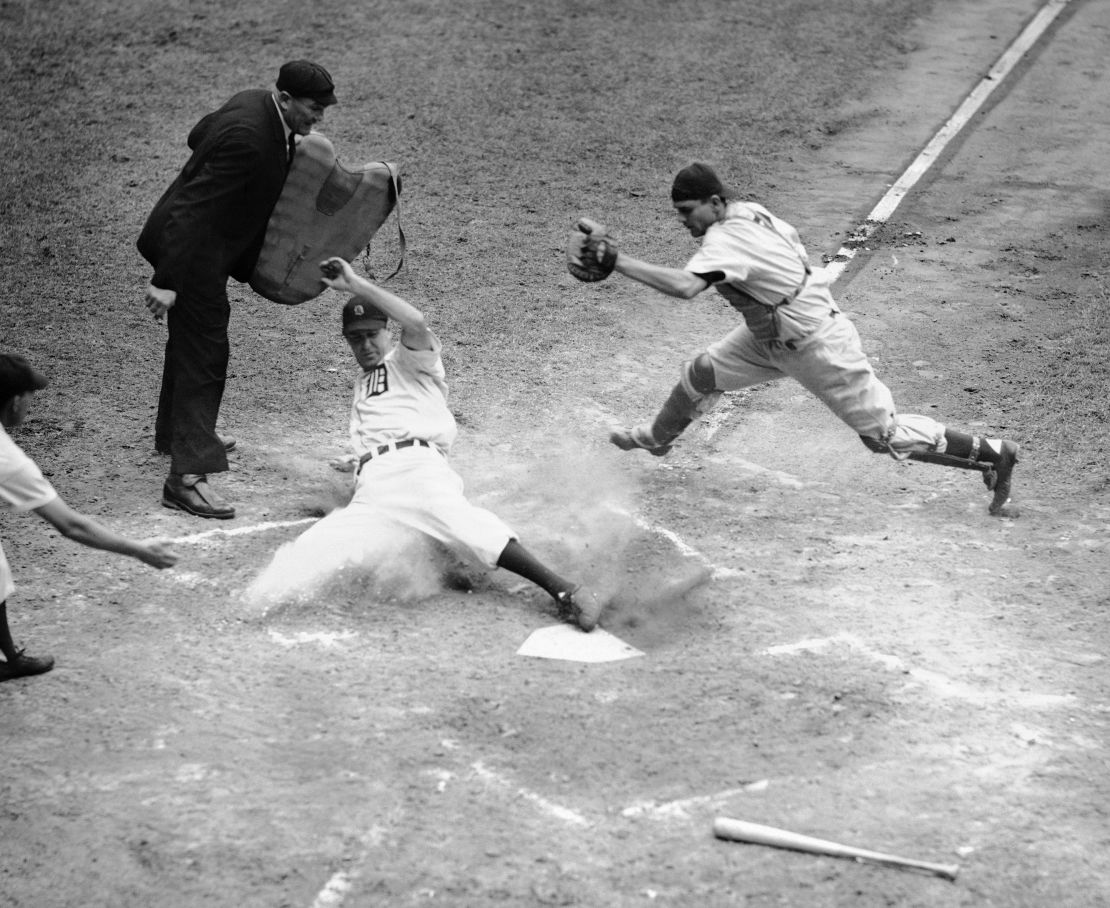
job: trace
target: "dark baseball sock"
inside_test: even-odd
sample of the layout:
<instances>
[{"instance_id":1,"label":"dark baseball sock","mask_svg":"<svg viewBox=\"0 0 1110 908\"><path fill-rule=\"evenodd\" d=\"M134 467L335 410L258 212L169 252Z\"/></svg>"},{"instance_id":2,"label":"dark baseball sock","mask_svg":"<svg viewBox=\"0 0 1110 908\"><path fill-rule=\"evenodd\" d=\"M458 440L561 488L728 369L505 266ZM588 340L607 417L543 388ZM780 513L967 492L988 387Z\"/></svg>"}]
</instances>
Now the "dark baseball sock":
<instances>
[{"instance_id":1,"label":"dark baseball sock","mask_svg":"<svg viewBox=\"0 0 1110 908\"><path fill-rule=\"evenodd\" d=\"M6 601L0 604L0 652L2 652L6 660L10 662L15 660L17 652L10 633L7 616Z\"/></svg>"},{"instance_id":2,"label":"dark baseball sock","mask_svg":"<svg viewBox=\"0 0 1110 908\"><path fill-rule=\"evenodd\" d=\"M997 463L1000 458L1000 452L985 439L980 438L977 446L975 436L952 430L945 430L946 445L945 454L959 458L970 459L974 450L978 447L976 460L980 462Z\"/></svg>"},{"instance_id":3,"label":"dark baseball sock","mask_svg":"<svg viewBox=\"0 0 1110 908\"><path fill-rule=\"evenodd\" d=\"M560 593L574 589L574 584L570 583L552 571L539 561L515 539L511 539L503 550L497 562L497 566L517 574L534 583L554 597Z\"/></svg>"}]
</instances>

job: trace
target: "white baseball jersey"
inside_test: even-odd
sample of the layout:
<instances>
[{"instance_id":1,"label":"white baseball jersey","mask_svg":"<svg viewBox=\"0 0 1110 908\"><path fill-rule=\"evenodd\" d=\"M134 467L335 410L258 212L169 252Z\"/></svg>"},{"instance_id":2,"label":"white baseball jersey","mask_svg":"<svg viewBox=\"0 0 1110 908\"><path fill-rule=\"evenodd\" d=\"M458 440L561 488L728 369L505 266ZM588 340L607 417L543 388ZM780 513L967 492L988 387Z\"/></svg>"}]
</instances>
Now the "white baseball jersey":
<instances>
[{"instance_id":1,"label":"white baseball jersey","mask_svg":"<svg viewBox=\"0 0 1110 908\"><path fill-rule=\"evenodd\" d=\"M758 204L734 201L727 204L724 220L710 226L704 235L700 249L684 268L707 280L741 313L753 335L759 340L796 340L810 334L831 314L839 311L830 291L823 269L810 269L806 251L795 229Z\"/></svg>"},{"instance_id":2,"label":"white baseball jersey","mask_svg":"<svg viewBox=\"0 0 1110 908\"><path fill-rule=\"evenodd\" d=\"M360 369L350 415L350 440L353 451L360 456L384 444L417 437L432 443L446 454L457 436L457 424L447 405L448 391L441 356L441 343L433 336L433 350L411 350L397 343L378 367L366 373Z\"/></svg>"},{"instance_id":3,"label":"white baseball jersey","mask_svg":"<svg viewBox=\"0 0 1110 908\"><path fill-rule=\"evenodd\" d=\"M0 425L0 506L17 511L33 510L49 503L57 497L57 493L31 458L22 451L10 437L4 428ZM15 588L9 565L0 545L0 602L4 601L11 595Z\"/></svg>"}]
</instances>

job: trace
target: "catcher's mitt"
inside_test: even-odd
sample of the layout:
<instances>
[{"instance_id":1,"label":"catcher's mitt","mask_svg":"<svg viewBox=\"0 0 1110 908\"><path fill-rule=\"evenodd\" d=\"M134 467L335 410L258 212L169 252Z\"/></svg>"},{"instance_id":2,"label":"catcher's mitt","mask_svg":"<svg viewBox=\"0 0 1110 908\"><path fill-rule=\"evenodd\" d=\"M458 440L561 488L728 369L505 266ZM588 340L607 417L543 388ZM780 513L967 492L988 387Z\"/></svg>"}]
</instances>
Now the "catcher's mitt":
<instances>
[{"instance_id":1,"label":"catcher's mitt","mask_svg":"<svg viewBox=\"0 0 1110 908\"><path fill-rule=\"evenodd\" d=\"M567 269L579 281L594 282L607 278L613 271L616 263L618 251L616 242L608 235L604 226L587 218L581 218L576 225L576 230L569 242L567 252Z\"/></svg>"}]
</instances>

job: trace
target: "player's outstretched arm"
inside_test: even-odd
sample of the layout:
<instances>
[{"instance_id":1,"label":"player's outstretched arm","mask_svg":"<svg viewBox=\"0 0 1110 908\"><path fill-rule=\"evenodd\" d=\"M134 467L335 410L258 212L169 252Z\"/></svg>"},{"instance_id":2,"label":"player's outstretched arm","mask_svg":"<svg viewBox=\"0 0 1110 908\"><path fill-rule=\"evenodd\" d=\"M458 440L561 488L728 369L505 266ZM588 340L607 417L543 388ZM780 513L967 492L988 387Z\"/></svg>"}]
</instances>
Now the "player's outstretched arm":
<instances>
[{"instance_id":1,"label":"player's outstretched arm","mask_svg":"<svg viewBox=\"0 0 1110 908\"><path fill-rule=\"evenodd\" d=\"M670 296L689 299L704 291L710 285L705 280L686 270L655 265L635 258L620 250L605 226L588 218L579 218L568 239L567 252L567 267L571 274L580 280L590 282L603 280L615 271Z\"/></svg>"},{"instance_id":2,"label":"player's outstretched arm","mask_svg":"<svg viewBox=\"0 0 1110 908\"><path fill-rule=\"evenodd\" d=\"M162 539L134 540L111 531L91 518L74 510L60 498L56 497L47 504L35 509L36 513L52 525L65 537L81 544L94 548L133 557L151 566L161 569L173 566L179 559L167 541Z\"/></svg>"},{"instance_id":3,"label":"player's outstretched arm","mask_svg":"<svg viewBox=\"0 0 1110 908\"><path fill-rule=\"evenodd\" d=\"M360 297L375 306L400 325L402 342L411 349L432 349L431 333L426 323L423 312L402 298L356 273L348 262L338 256L326 260L320 265L325 283L334 289Z\"/></svg>"},{"instance_id":4,"label":"player's outstretched arm","mask_svg":"<svg viewBox=\"0 0 1110 908\"><path fill-rule=\"evenodd\" d=\"M614 270L636 281L670 296L689 300L703 291L710 285L699 276L683 269L661 266L637 259L622 252L617 255Z\"/></svg>"}]
</instances>

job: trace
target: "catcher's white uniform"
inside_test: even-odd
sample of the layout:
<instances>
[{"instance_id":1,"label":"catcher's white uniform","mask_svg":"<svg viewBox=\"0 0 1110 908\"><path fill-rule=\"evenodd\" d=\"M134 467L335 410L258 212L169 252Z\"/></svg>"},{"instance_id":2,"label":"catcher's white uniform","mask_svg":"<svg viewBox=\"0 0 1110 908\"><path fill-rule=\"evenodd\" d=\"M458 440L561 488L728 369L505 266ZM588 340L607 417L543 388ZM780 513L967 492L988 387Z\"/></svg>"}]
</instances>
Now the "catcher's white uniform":
<instances>
[{"instance_id":1,"label":"catcher's white uniform","mask_svg":"<svg viewBox=\"0 0 1110 908\"><path fill-rule=\"evenodd\" d=\"M922 451L945 452L945 426L926 416L897 414L890 389L877 378L862 348L856 329L835 304L822 269L810 269L806 252L795 229L756 203L729 202L725 218L707 228L699 250L684 267L710 283L744 316L744 323L707 348L719 391L732 391L791 375L860 435L886 442L894 454Z\"/></svg>"},{"instance_id":2,"label":"catcher's white uniform","mask_svg":"<svg viewBox=\"0 0 1110 908\"><path fill-rule=\"evenodd\" d=\"M683 269L665 268L618 253L612 269L671 296L688 299L713 285L743 316L745 322L683 365L681 379L650 423L610 429L610 441L623 450L644 449L663 457L693 420L709 411L723 393L791 375L858 434L865 446L873 452L979 472L993 496L988 513L997 516L1016 516L1016 511L1008 507L1013 469L1018 460L1019 446L1013 441L982 437L948 428L928 416L897 413L890 390L874 375L855 328L833 301L824 272L810 267L805 249L793 227L758 204L728 200L726 188L710 166L696 161L676 173L671 192L672 205L690 234L703 239L700 248ZM568 245L568 268L584 242L576 235ZM589 245L609 240L600 226L589 231Z\"/></svg>"}]
</instances>

